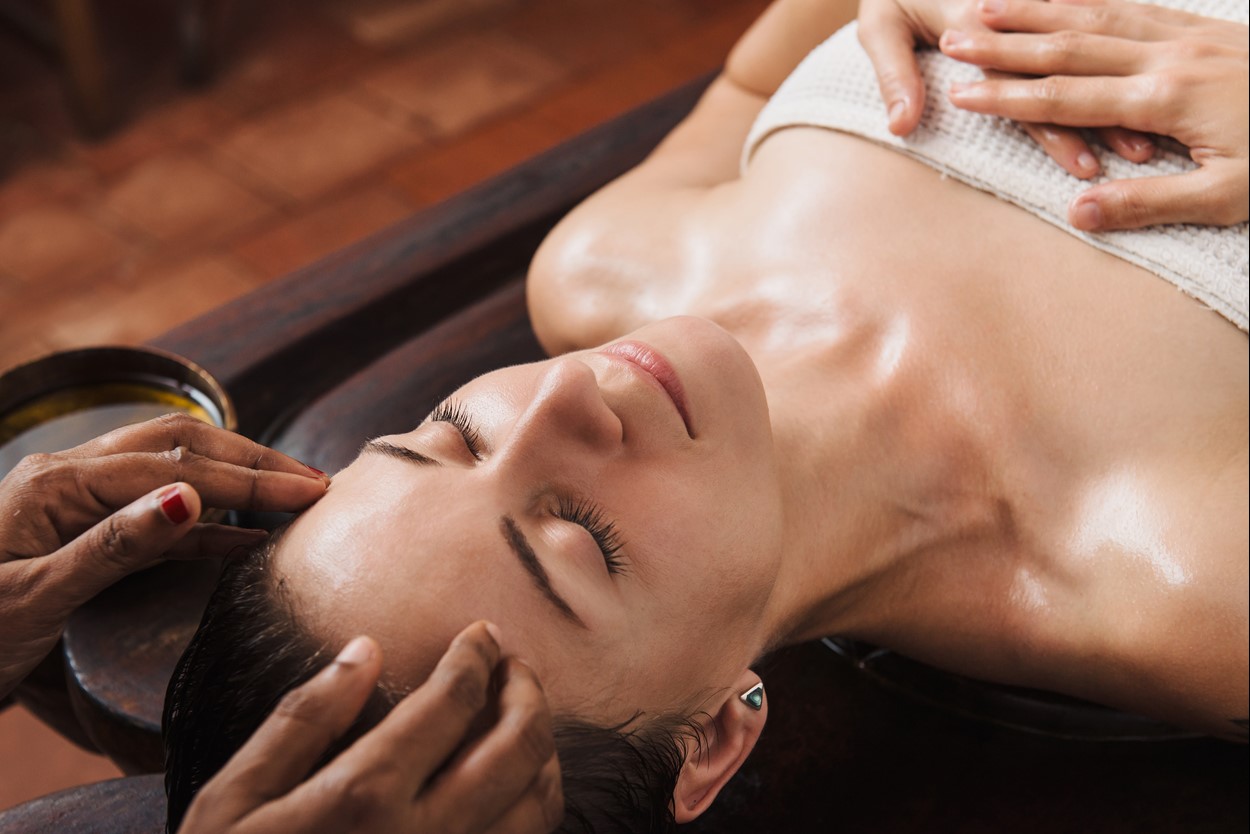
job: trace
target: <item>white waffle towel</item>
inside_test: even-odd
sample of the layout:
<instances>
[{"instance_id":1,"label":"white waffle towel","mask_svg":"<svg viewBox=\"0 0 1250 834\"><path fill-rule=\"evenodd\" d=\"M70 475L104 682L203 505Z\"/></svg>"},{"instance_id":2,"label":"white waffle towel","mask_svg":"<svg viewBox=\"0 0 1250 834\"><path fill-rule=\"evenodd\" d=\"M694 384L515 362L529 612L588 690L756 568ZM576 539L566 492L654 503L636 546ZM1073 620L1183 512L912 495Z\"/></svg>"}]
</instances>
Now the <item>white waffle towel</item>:
<instances>
[{"instance_id":1,"label":"white waffle towel","mask_svg":"<svg viewBox=\"0 0 1250 834\"><path fill-rule=\"evenodd\" d=\"M888 133L886 112L869 58L858 42L856 24L848 25L815 49L785 81L758 116L748 136L741 161L744 172L754 151L770 134L790 126L813 126L846 132L898 150L969 185L1009 201L1102 250L1147 269L1209 306L1246 332L1250 290L1250 230L1246 222L1232 227L1169 225L1140 230L1090 234L1074 229L1066 220L1067 205L1076 194L1101 180L1180 173L1197 167L1180 148L1161 149L1147 165L1132 164L1100 146L1095 148L1104 172L1092 181L1080 180L1061 169L1015 123L954 108L945 94L952 82L981 80L981 70L927 49L917 53L928 93L920 128L904 139ZM1163 0L1158 4L1246 24L1250 2L1243 0Z\"/></svg>"}]
</instances>

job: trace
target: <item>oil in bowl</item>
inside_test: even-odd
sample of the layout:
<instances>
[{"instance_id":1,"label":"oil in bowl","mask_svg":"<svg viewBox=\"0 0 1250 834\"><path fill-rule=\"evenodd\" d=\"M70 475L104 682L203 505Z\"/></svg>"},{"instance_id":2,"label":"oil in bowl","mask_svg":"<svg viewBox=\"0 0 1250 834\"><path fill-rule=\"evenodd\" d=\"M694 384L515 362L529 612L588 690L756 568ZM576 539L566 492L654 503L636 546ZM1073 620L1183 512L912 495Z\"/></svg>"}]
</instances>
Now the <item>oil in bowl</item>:
<instances>
[{"instance_id":1,"label":"oil in bowl","mask_svg":"<svg viewBox=\"0 0 1250 834\"><path fill-rule=\"evenodd\" d=\"M161 352L130 348L92 348L55 354L18 367L0 377L0 478L9 472L28 454L66 450L115 429L174 412L182 412L211 425L234 429L234 411L222 388L201 369L183 358Z\"/></svg>"}]
</instances>

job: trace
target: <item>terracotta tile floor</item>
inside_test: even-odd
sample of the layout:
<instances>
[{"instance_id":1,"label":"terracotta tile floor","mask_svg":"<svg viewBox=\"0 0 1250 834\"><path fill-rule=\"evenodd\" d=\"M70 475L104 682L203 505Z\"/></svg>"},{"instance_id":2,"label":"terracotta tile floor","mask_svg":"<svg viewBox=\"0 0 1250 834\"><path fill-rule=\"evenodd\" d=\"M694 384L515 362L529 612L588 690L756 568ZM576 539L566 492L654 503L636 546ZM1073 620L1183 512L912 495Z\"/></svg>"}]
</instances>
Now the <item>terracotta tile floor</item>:
<instances>
[{"instance_id":1,"label":"terracotta tile floor","mask_svg":"<svg viewBox=\"0 0 1250 834\"><path fill-rule=\"evenodd\" d=\"M177 84L172 4L145 0L110 0L101 32L113 85L123 103L123 124L101 142L85 142L76 134L54 66L22 39L0 25L0 370L55 349L102 343L138 343L386 226L720 64L733 42L766 5L766 0L270 0L264 3L229 3L218 73L205 90L189 90ZM114 776L110 763L81 753L16 707L0 713L0 809L72 784Z\"/></svg>"}]
</instances>

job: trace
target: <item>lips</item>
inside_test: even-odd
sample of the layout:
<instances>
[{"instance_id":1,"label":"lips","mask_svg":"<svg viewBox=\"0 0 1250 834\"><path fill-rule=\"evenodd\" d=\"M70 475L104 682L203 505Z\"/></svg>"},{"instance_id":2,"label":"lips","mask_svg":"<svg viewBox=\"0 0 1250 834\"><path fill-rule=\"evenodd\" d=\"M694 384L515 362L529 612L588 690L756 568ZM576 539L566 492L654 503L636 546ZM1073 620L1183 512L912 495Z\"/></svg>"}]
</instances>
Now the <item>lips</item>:
<instances>
[{"instance_id":1,"label":"lips","mask_svg":"<svg viewBox=\"0 0 1250 834\"><path fill-rule=\"evenodd\" d=\"M668 395L684 423L688 435L693 438L693 428L685 392L677 373L665 357L649 345L636 341L621 341L602 348L599 352L620 358L634 365L655 379Z\"/></svg>"}]
</instances>

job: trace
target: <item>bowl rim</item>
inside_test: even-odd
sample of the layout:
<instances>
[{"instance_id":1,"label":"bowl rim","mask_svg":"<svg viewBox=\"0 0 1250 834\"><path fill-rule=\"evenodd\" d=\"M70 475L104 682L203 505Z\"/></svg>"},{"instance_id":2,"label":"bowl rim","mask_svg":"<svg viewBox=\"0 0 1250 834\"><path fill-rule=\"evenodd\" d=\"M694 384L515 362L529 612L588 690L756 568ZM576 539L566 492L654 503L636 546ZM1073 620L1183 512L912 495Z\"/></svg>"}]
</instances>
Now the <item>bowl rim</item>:
<instances>
[{"instance_id":1,"label":"bowl rim","mask_svg":"<svg viewBox=\"0 0 1250 834\"><path fill-rule=\"evenodd\" d=\"M237 431L237 413L232 398L218 380L199 364L176 353L152 347L127 345L96 345L57 351L22 362L0 373L0 419L38 398L79 385L136 382L158 385L157 369L146 369L115 364L119 358L129 357L163 363L170 374L167 380L192 390L209 401L215 409L214 422L220 427L230 431ZM108 369L103 374L78 374L82 364L93 357L103 360L101 367ZM46 372L54 368L57 372L49 377Z\"/></svg>"}]
</instances>

